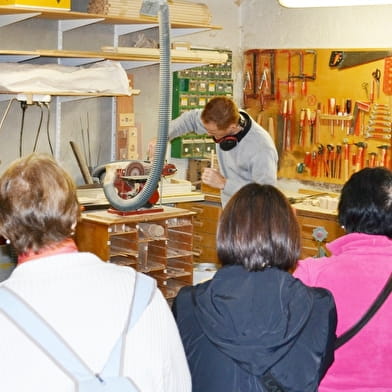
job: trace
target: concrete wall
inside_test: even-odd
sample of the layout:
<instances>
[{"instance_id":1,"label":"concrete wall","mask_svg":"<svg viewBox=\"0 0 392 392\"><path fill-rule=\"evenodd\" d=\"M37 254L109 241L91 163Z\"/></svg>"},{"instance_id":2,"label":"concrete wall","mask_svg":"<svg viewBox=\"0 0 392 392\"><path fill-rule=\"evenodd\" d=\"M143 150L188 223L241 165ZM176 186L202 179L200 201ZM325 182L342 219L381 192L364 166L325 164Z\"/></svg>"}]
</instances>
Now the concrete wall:
<instances>
[{"instance_id":1,"label":"concrete wall","mask_svg":"<svg viewBox=\"0 0 392 392\"><path fill-rule=\"evenodd\" d=\"M390 21L392 13L392 5L386 6L366 6L325 8L291 9L280 6L277 0L242 0L241 5L241 23L243 27L242 45L244 50L255 47L266 48L374 48L382 47L386 48L391 47L391 35L392 27Z\"/></svg>"}]
</instances>

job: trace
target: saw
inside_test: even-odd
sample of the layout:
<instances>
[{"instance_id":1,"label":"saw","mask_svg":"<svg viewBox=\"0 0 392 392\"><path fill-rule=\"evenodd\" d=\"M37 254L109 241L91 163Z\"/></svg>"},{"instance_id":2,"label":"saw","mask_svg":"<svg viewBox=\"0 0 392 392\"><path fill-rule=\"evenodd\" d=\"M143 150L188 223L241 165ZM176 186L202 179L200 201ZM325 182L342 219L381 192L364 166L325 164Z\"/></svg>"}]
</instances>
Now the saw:
<instances>
[{"instance_id":1,"label":"saw","mask_svg":"<svg viewBox=\"0 0 392 392\"><path fill-rule=\"evenodd\" d=\"M392 51L332 51L330 57L329 66L334 68L343 69L359 65L365 64L370 62L379 60L387 58L392 56Z\"/></svg>"}]
</instances>

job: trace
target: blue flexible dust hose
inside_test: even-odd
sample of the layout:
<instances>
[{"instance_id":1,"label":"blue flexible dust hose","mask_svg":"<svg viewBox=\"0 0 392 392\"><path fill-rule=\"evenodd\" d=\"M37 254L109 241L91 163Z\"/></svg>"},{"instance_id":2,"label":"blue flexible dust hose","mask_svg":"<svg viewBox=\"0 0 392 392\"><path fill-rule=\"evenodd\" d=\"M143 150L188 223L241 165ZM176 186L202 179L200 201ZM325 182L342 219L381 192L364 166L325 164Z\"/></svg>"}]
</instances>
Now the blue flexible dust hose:
<instances>
[{"instance_id":1,"label":"blue flexible dust hose","mask_svg":"<svg viewBox=\"0 0 392 392\"><path fill-rule=\"evenodd\" d=\"M105 195L112 207L120 211L129 211L136 210L145 206L156 189L160 180L165 158L167 145L171 103L171 73L170 66L171 62L170 53L170 29L169 8L166 0L159 5L159 31L160 53L160 72L159 117L158 133L153 162L149 176L141 192L131 199L124 199L119 196L114 184L119 166L115 163L107 165L103 188Z\"/></svg>"}]
</instances>

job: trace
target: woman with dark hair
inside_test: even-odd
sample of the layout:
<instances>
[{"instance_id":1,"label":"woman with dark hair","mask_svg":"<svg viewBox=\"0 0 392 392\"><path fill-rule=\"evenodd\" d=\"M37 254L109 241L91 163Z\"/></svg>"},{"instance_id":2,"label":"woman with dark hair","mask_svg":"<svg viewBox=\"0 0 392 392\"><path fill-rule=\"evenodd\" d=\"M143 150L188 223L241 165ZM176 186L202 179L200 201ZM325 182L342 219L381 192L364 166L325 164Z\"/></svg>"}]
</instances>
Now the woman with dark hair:
<instances>
[{"instance_id":1,"label":"woman with dark hair","mask_svg":"<svg viewBox=\"0 0 392 392\"><path fill-rule=\"evenodd\" d=\"M192 376L193 392L250 392L276 390L278 383L285 390L307 392L314 392L333 359L333 346L335 337L336 317L333 298L327 290L307 287L288 273L293 269L300 254L300 230L294 212L284 195L273 186L251 183L239 190L229 201L221 215L217 236L217 251L222 267L211 280L195 286L181 289L173 305L173 311L181 334ZM266 389L267 385L276 389Z\"/></svg>"},{"instance_id":2,"label":"woman with dark hair","mask_svg":"<svg viewBox=\"0 0 392 392\"><path fill-rule=\"evenodd\" d=\"M310 286L325 287L333 293L336 302L338 317L337 334L340 335L357 323L374 301L392 273L392 171L382 167L366 168L352 175L343 187L338 207L338 219L347 234L326 245L332 256L300 261L294 275ZM335 352L335 361L320 385L320 392L340 391L345 392L375 391L386 392L392 391L392 335L391 331L392 321L392 298L389 298L372 318L360 331L357 335Z\"/></svg>"}]
</instances>

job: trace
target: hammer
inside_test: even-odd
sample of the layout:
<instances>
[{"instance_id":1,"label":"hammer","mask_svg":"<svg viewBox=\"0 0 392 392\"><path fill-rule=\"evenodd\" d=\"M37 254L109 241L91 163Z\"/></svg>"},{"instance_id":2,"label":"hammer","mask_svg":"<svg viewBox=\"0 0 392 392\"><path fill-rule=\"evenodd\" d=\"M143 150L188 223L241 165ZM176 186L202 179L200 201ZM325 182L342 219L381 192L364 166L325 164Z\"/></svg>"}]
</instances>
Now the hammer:
<instances>
[{"instance_id":1,"label":"hammer","mask_svg":"<svg viewBox=\"0 0 392 392\"><path fill-rule=\"evenodd\" d=\"M367 146L367 144L363 142L358 142L354 144L358 147L357 152L357 154L355 168L355 172L359 171L361 168L362 170L363 164L364 150Z\"/></svg>"},{"instance_id":2,"label":"hammer","mask_svg":"<svg viewBox=\"0 0 392 392\"><path fill-rule=\"evenodd\" d=\"M379 148L381 150L380 165L380 166L387 167L387 151L389 147L388 145L381 145L376 148Z\"/></svg>"}]
</instances>

